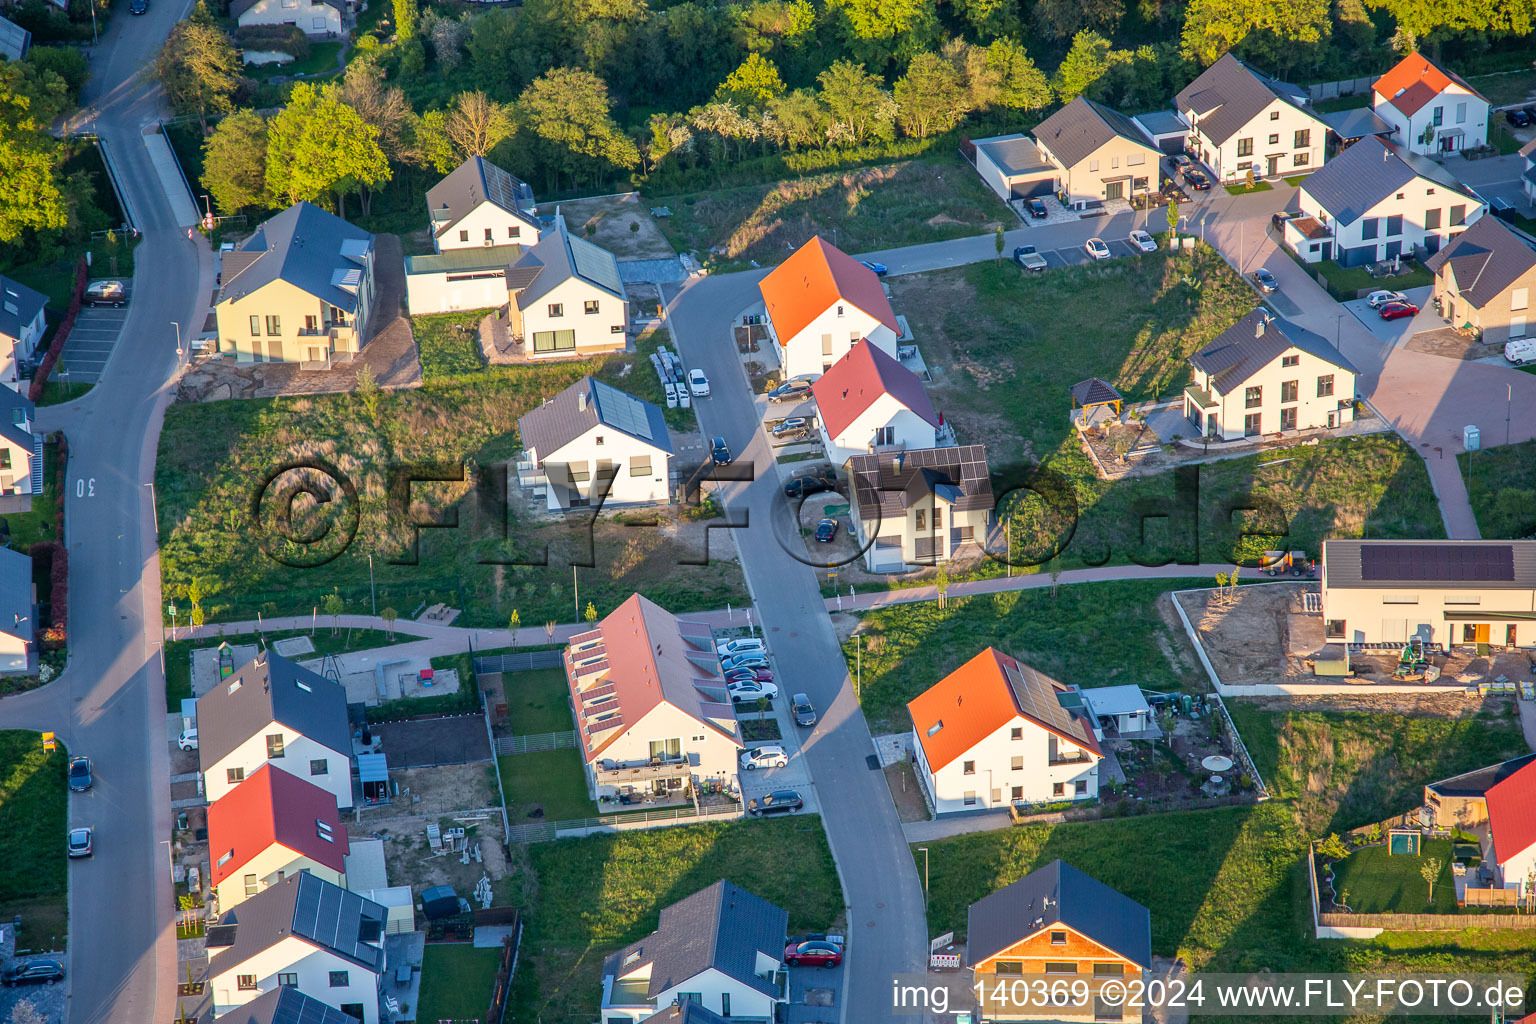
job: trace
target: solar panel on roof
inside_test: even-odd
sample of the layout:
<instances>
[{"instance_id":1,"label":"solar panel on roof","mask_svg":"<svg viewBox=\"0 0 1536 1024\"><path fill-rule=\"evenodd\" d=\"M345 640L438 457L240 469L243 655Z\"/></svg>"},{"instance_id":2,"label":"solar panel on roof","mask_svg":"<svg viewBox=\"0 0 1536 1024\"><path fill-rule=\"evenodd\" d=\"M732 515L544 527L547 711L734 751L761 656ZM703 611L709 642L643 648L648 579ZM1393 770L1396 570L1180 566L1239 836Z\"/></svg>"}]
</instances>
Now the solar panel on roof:
<instances>
[{"instance_id":1,"label":"solar panel on roof","mask_svg":"<svg viewBox=\"0 0 1536 1024\"><path fill-rule=\"evenodd\" d=\"M614 292L623 291L615 258L610 253L583 239L568 237L569 247L573 267L577 274Z\"/></svg>"},{"instance_id":2,"label":"solar panel on roof","mask_svg":"<svg viewBox=\"0 0 1536 1024\"><path fill-rule=\"evenodd\" d=\"M1425 581L1512 582L1514 578L1513 548L1506 544L1381 545L1371 544L1360 547L1361 579L1369 581Z\"/></svg>"},{"instance_id":3,"label":"solar panel on roof","mask_svg":"<svg viewBox=\"0 0 1536 1024\"><path fill-rule=\"evenodd\" d=\"M605 422L632 435L654 441L649 415L643 403L627 394L601 382L593 381L593 396L597 403L599 417Z\"/></svg>"}]
</instances>

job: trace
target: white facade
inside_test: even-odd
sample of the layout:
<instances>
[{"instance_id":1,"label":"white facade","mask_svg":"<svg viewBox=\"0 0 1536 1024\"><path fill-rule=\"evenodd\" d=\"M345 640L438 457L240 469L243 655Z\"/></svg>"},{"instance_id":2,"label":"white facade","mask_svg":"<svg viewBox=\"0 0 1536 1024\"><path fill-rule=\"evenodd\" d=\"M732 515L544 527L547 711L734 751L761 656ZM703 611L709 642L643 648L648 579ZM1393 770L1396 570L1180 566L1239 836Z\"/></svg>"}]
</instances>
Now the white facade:
<instances>
[{"instance_id":1,"label":"white facade","mask_svg":"<svg viewBox=\"0 0 1536 1024\"><path fill-rule=\"evenodd\" d=\"M239 15L236 22L241 26L294 24L309 36L338 36L343 28L341 11L327 3L316 0L259 0Z\"/></svg>"},{"instance_id":2,"label":"white facade","mask_svg":"<svg viewBox=\"0 0 1536 1024\"><path fill-rule=\"evenodd\" d=\"M666 988L652 1000L641 1002L632 992L644 992L649 982L652 964L646 962L636 973L617 978L610 991L605 991L602 1012L603 1024L613 1024L618 1021L639 1022L676 1001L682 993L712 1011L736 1022L766 1022L774 1020L775 1005L780 1001L711 967L697 975ZM759 952L757 965L759 975L770 977L782 967L780 961Z\"/></svg>"},{"instance_id":3,"label":"white facade","mask_svg":"<svg viewBox=\"0 0 1536 1024\"><path fill-rule=\"evenodd\" d=\"M1325 634L1328 639L1353 644L1402 644L1414 636L1443 647L1489 643L1499 647L1536 647L1536 590L1467 586L1454 590L1428 585L1329 587L1325 558L1322 593ZM1500 613L1514 613L1521 617L1512 618Z\"/></svg>"},{"instance_id":4,"label":"white facade","mask_svg":"<svg viewBox=\"0 0 1536 1024\"><path fill-rule=\"evenodd\" d=\"M435 250L440 253L450 250L510 245L532 246L540 239L539 228L527 219L516 215L489 201L484 201L433 239Z\"/></svg>"},{"instance_id":5,"label":"white facade","mask_svg":"<svg viewBox=\"0 0 1536 1024\"><path fill-rule=\"evenodd\" d=\"M378 974L296 936L290 935L243 962L209 979L213 994L214 1014L221 1015L284 983L293 984L300 992L344 1011L351 1007L361 1007L363 1024L380 1024ZM332 976L345 974L345 984L334 984L341 978ZM210 961L222 950L210 950Z\"/></svg>"},{"instance_id":6,"label":"white facade","mask_svg":"<svg viewBox=\"0 0 1536 1024\"><path fill-rule=\"evenodd\" d=\"M930 448L939 444L938 433L933 425L886 392L877 398L866 409L835 436L829 436L824 420L818 424L828 460L835 467L842 467L852 456L869 454L880 451Z\"/></svg>"},{"instance_id":7,"label":"white facade","mask_svg":"<svg viewBox=\"0 0 1536 1024\"><path fill-rule=\"evenodd\" d=\"M1256 178L1274 177L1308 172L1323 165L1327 126L1304 110L1277 97L1245 126L1218 146L1204 136L1197 116L1190 109L1181 112L1192 125L1190 136L1192 146L1220 180L1230 182L1244 180L1251 169Z\"/></svg>"},{"instance_id":8,"label":"white facade","mask_svg":"<svg viewBox=\"0 0 1536 1024\"><path fill-rule=\"evenodd\" d=\"M431 267L424 269L421 261L408 258L406 279L408 308L411 315L418 315L497 308L508 305L509 297L506 282L505 266L450 268Z\"/></svg>"},{"instance_id":9,"label":"white facade","mask_svg":"<svg viewBox=\"0 0 1536 1024\"><path fill-rule=\"evenodd\" d=\"M1364 211L1349 224L1338 224L1333 215L1310 191L1306 181L1296 193L1301 214L1315 218L1332 237L1332 244L1322 244L1316 253L1294 236L1294 229L1287 228L1287 240L1306 263L1331 258L1348 267L1412 254L1418 245L1433 253L1486 213L1486 206L1480 200L1423 175L1412 178ZM1361 140L1355 147L1372 146L1375 140Z\"/></svg>"},{"instance_id":10,"label":"white facade","mask_svg":"<svg viewBox=\"0 0 1536 1024\"><path fill-rule=\"evenodd\" d=\"M1411 114L1404 113L1388 99L1374 93L1374 112L1397 129L1392 139L1415 154L1430 155L1480 147L1487 144L1490 104L1485 100L1452 80L1436 97Z\"/></svg>"},{"instance_id":11,"label":"white facade","mask_svg":"<svg viewBox=\"0 0 1536 1024\"><path fill-rule=\"evenodd\" d=\"M782 380L800 377L817 378L844 356L861 339L867 339L874 345L895 358L897 354L897 334L874 317L844 300L838 300L831 304L804 328L790 338L780 337L770 319L768 324L771 336L779 346Z\"/></svg>"},{"instance_id":12,"label":"white facade","mask_svg":"<svg viewBox=\"0 0 1536 1024\"><path fill-rule=\"evenodd\" d=\"M319 862L280 843L273 842L250 859L235 872L215 886L219 912L228 910L287 877L304 871L344 888L346 884L345 875Z\"/></svg>"},{"instance_id":13,"label":"white facade","mask_svg":"<svg viewBox=\"0 0 1536 1024\"><path fill-rule=\"evenodd\" d=\"M45 308L39 308L34 318L28 323L22 326L15 336L0 330L0 382L14 391L25 393L19 372L20 365L31 358L46 328Z\"/></svg>"},{"instance_id":14,"label":"white facade","mask_svg":"<svg viewBox=\"0 0 1536 1024\"><path fill-rule=\"evenodd\" d=\"M1191 422L1192 436L1207 436L1230 440L1294 430L1335 428L1354 420L1355 373L1301 349L1292 349L1237 385L1228 394L1212 389L1210 375L1196 370L1194 384L1185 393L1185 417Z\"/></svg>"},{"instance_id":15,"label":"white facade","mask_svg":"<svg viewBox=\"0 0 1536 1024\"><path fill-rule=\"evenodd\" d=\"M1498 848L1498 836L1493 834L1490 851L1491 858L1498 864L1500 888L1517 890L1524 895L1529 889L1531 880L1536 869L1536 843L1505 858Z\"/></svg>"},{"instance_id":16,"label":"white facade","mask_svg":"<svg viewBox=\"0 0 1536 1024\"><path fill-rule=\"evenodd\" d=\"M705 726L697 719L671 704L664 701L654 707L602 748L599 759L588 765L589 792L595 798L612 796L627 787L649 790L681 790L689 777L718 780L737 790L738 757L744 745L737 739ZM623 769L608 772L601 763L608 759L618 765L647 763L655 756L678 758L675 772L643 772L644 777L628 778Z\"/></svg>"},{"instance_id":17,"label":"white facade","mask_svg":"<svg viewBox=\"0 0 1536 1024\"><path fill-rule=\"evenodd\" d=\"M608 462L612 464L614 475L603 504L614 505L666 503L670 500L670 452L608 425L600 423L554 452L547 454L530 449L525 454L524 459L540 464L545 482L546 507L550 512L570 509L573 496L595 504L603 489L598 481Z\"/></svg>"},{"instance_id":18,"label":"white facade","mask_svg":"<svg viewBox=\"0 0 1536 1024\"><path fill-rule=\"evenodd\" d=\"M918 736L914 732L912 746L916 753L916 770L934 803L936 814L1005 807L1012 803L1045 803L1094 800L1098 796L1099 756L1019 715L937 770L931 769Z\"/></svg>"},{"instance_id":19,"label":"white facade","mask_svg":"<svg viewBox=\"0 0 1536 1024\"><path fill-rule=\"evenodd\" d=\"M524 339L525 353L532 358L549 358L621 350L626 346L627 304L625 299L578 276L572 276L536 299L525 300L520 292L510 311L509 330Z\"/></svg>"},{"instance_id":20,"label":"white facade","mask_svg":"<svg viewBox=\"0 0 1536 1024\"><path fill-rule=\"evenodd\" d=\"M336 797L339 810L353 807L350 758L348 754L333 750L279 723L271 722L204 773L205 794L210 804L218 800L264 764L270 764L332 793ZM282 735L282 756L268 759L268 736ZM230 772L238 772L238 778L231 778ZM315 771L323 765L324 771Z\"/></svg>"}]
</instances>

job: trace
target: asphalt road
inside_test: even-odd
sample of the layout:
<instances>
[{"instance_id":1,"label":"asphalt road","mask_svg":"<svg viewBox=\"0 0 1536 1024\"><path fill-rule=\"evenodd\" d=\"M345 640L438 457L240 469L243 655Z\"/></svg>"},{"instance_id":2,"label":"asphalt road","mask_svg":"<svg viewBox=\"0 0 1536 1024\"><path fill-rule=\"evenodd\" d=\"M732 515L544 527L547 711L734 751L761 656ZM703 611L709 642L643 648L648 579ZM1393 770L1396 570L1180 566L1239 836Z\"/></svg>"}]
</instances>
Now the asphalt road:
<instances>
[{"instance_id":1,"label":"asphalt road","mask_svg":"<svg viewBox=\"0 0 1536 1024\"><path fill-rule=\"evenodd\" d=\"M166 1L139 18L120 11L91 57L92 76L76 128L98 132L123 189L130 216L144 236L136 255L137 273L123 328L96 388L79 401L38 411L41 428L65 430L71 446L66 488L66 540L70 555L71 664L58 680L36 691L0 701L0 725L57 731L73 752L92 756L97 781L92 792L70 798L71 823L95 826L96 855L70 864L70 1020L74 1023L166 1021L174 1017L176 972L173 905L167 843L171 830L163 673L159 661L159 577L150 488L160 427L178 362L171 323L199 324L213 280L210 255L171 220L170 207L146 155L141 132L158 115L159 95L136 78L188 5Z\"/></svg>"}]
</instances>

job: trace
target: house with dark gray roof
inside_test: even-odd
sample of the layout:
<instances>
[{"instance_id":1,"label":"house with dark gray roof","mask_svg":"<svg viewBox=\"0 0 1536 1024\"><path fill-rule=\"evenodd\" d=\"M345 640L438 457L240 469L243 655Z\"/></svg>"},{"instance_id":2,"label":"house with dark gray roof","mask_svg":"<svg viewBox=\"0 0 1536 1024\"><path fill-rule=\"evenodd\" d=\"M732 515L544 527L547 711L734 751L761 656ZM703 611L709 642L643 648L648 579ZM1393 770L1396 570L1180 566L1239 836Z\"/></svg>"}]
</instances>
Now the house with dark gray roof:
<instances>
[{"instance_id":1,"label":"house with dark gray roof","mask_svg":"<svg viewBox=\"0 0 1536 1024\"><path fill-rule=\"evenodd\" d=\"M434 251L438 253L467 248L477 249L511 245L528 247L537 243L542 234L540 217L536 214L534 195L529 185L481 156L472 156L430 189L426 195Z\"/></svg>"},{"instance_id":2,"label":"house with dark gray roof","mask_svg":"<svg viewBox=\"0 0 1536 1024\"><path fill-rule=\"evenodd\" d=\"M347 0L233 0L230 6L230 14L240 27L259 25L294 25L308 36L315 38L337 38L341 33L348 10Z\"/></svg>"},{"instance_id":3,"label":"house with dark gray roof","mask_svg":"<svg viewBox=\"0 0 1536 1024\"><path fill-rule=\"evenodd\" d=\"M1136 121L1117 111L1080 96L1041 122L1033 133L1039 152L1059 170L1054 188L1067 204L1079 209L1092 202L1125 200L1160 187L1159 171L1161 151Z\"/></svg>"},{"instance_id":4,"label":"house with dark gray roof","mask_svg":"<svg viewBox=\"0 0 1536 1024\"><path fill-rule=\"evenodd\" d=\"M1258 179L1307 172L1323 164L1327 127L1310 108L1307 91L1264 75L1228 52L1175 96L1176 109L1190 125L1189 144L1192 153L1210 167L1219 181L1238 181L1251 173Z\"/></svg>"},{"instance_id":5,"label":"house with dark gray roof","mask_svg":"<svg viewBox=\"0 0 1536 1024\"><path fill-rule=\"evenodd\" d=\"M32 572L32 557L10 548L0 548L0 674L26 674L30 668L30 656L38 627L37 611Z\"/></svg>"},{"instance_id":6,"label":"house with dark gray roof","mask_svg":"<svg viewBox=\"0 0 1536 1024\"><path fill-rule=\"evenodd\" d=\"M526 357L537 359L580 356L623 350L627 344L627 293L613 254L582 238L570 234L563 219L557 214L551 227L507 269L506 282L511 298L507 327L513 336L521 339Z\"/></svg>"},{"instance_id":7,"label":"house with dark gray roof","mask_svg":"<svg viewBox=\"0 0 1536 1024\"><path fill-rule=\"evenodd\" d=\"M680 1001L698 1003L706 1010L734 1020L774 1021L778 1007L788 999L787 978L782 960L787 934L788 912L728 881L722 880L662 910L656 932L611 954L603 964L601 1017L608 1024L646 1021Z\"/></svg>"},{"instance_id":8,"label":"house with dark gray roof","mask_svg":"<svg viewBox=\"0 0 1536 1024\"><path fill-rule=\"evenodd\" d=\"M1477 332L1485 344L1504 344L1531 336L1528 321L1532 294L1536 291L1536 243L1529 237L1508 227L1496 217L1483 217L1425 262L1425 267L1435 274L1433 295L1442 315L1457 329Z\"/></svg>"},{"instance_id":9,"label":"house with dark gray roof","mask_svg":"<svg viewBox=\"0 0 1536 1024\"><path fill-rule=\"evenodd\" d=\"M1185 412L1197 436L1230 441L1277 433L1336 428L1353 420L1357 369L1325 338L1258 307L1189 358L1194 380L1185 390Z\"/></svg>"},{"instance_id":10,"label":"house with dark gray roof","mask_svg":"<svg viewBox=\"0 0 1536 1024\"><path fill-rule=\"evenodd\" d=\"M381 1014L380 983L386 969L384 938L386 910L377 903L309 873L299 871L219 915L207 930L208 979L215 1014L226 1015L282 987L291 987L304 996L325 1001L362 1024L376 1024L389 1018ZM308 1012L317 1024L324 1024L324 1013L291 1000L285 1003L289 1012Z\"/></svg>"},{"instance_id":11,"label":"house with dark gray roof","mask_svg":"<svg viewBox=\"0 0 1536 1024\"><path fill-rule=\"evenodd\" d=\"M234 354L239 362L299 362L315 366L329 366L334 360L349 361L358 354L370 335L375 290L375 248L373 235L308 202L299 202L268 219L232 251L221 253L220 284L215 305L219 350Z\"/></svg>"},{"instance_id":12,"label":"house with dark gray roof","mask_svg":"<svg viewBox=\"0 0 1536 1024\"><path fill-rule=\"evenodd\" d=\"M869 570L877 572L901 572L914 565L931 565L949 560L964 546L985 543L995 502L984 447L979 444L855 455L846 462L852 523Z\"/></svg>"},{"instance_id":13,"label":"house with dark gray roof","mask_svg":"<svg viewBox=\"0 0 1536 1024\"><path fill-rule=\"evenodd\" d=\"M1350 267L1406 256L1432 254L1482 216L1488 206L1474 190L1464 185L1445 166L1371 134L1338 154L1301 184L1295 201L1301 215L1285 222L1283 242L1308 264L1331 259Z\"/></svg>"},{"instance_id":14,"label":"house with dark gray roof","mask_svg":"<svg viewBox=\"0 0 1536 1024\"><path fill-rule=\"evenodd\" d=\"M272 989L217 1018L213 1024L357 1024L357 1018L344 1014L335 1007L300 991L294 985L286 984Z\"/></svg>"},{"instance_id":15,"label":"house with dark gray roof","mask_svg":"<svg viewBox=\"0 0 1536 1024\"><path fill-rule=\"evenodd\" d=\"M217 682L197 700L200 766L209 803L215 802L267 763L332 793L340 809L354 806L351 776L352 732L348 717L346 692L341 685L271 651L266 651Z\"/></svg>"},{"instance_id":16,"label":"house with dark gray roof","mask_svg":"<svg viewBox=\"0 0 1536 1024\"><path fill-rule=\"evenodd\" d=\"M0 16L0 55L12 61L18 61L24 58L31 45L31 32Z\"/></svg>"},{"instance_id":17,"label":"house with dark gray roof","mask_svg":"<svg viewBox=\"0 0 1536 1024\"><path fill-rule=\"evenodd\" d=\"M10 512L25 511L30 507L29 497L43 493L43 434L34 429L35 406L26 395L9 388L0 388L0 511Z\"/></svg>"},{"instance_id":18,"label":"house with dark gray roof","mask_svg":"<svg viewBox=\"0 0 1536 1024\"><path fill-rule=\"evenodd\" d=\"M42 293L0 274L0 383L13 391L21 391L21 367L31 359L46 328L45 311L48 299Z\"/></svg>"},{"instance_id":19,"label":"house with dark gray roof","mask_svg":"<svg viewBox=\"0 0 1536 1024\"><path fill-rule=\"evenodd\" d=\"M524 247L514 243L449 249L440 253L404 257L408 309L412 316L467 310L498 309L508 304L507 268L521 257Z\"/></svg>"},{"instance_id":20,"label":"house with dark gray roof","mask_svg":"<svg viewBox=\"0 0 1536 1024\"><path fill-rule=\"evenodd\" d=\"M662 409L589 376L565 389L518 419L518 430L524 448L517 467L520 487L544 498L549 512L596 506L665 503L670 500L670 461L673 450Z\"/></svg>"}]
</instances>

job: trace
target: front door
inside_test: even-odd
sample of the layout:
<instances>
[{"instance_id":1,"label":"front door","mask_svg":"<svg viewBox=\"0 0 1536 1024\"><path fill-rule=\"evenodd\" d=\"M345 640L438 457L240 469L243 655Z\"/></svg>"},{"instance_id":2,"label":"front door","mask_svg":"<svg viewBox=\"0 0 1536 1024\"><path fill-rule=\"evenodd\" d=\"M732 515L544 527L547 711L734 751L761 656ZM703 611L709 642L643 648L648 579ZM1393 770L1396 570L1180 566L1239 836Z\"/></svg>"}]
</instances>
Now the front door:
<instances>
[{"instance_id":1,"label":"front door","mask_svg":"<svg viewBox=\"0 0 1536 1024\"><path fill-rule=\"evenodd\" d=\"M1510 648L1514 648L1518 646L1517 639L1517 626L1514 624L1508 624L1506 628L1506 636L1505 645Z\"/></svg>"},{"instance_id":2,"label":"front door","mask_svg":"<svg viewBox=\"0 0 1536 1024\"><path fill-rule=\"evenodd\" d=\"M1272 178L1278 176L1279 170L1279 163L1281 158L1278 156L1267 156L1268 164L1268 169L1267 176Z\"/></svg>"},{"instance_id":3,"label":"front door","mask_svg":"<svg viewBox=\"0 0 1536 1024\"><path fill-rule=\"evenodd\" d=\"M1123 199L1124 182L1108 182L1106 185L1106 200L1118 200Z\"/></svg>"},{"instance_id":4,"label":"front door","mask_svg":"<svg viewBox=\"0 0 1536 1024\"><path fill-rule=\"evenodd\" d=\"M1462 630L1462 643L1488 643L1490 638L1490 625L1486 623L1464 623Z\"/></svg>"}]
</instances>

